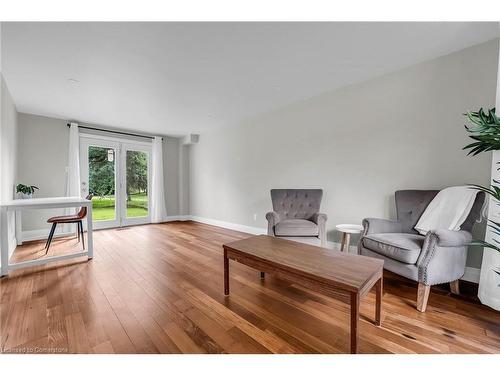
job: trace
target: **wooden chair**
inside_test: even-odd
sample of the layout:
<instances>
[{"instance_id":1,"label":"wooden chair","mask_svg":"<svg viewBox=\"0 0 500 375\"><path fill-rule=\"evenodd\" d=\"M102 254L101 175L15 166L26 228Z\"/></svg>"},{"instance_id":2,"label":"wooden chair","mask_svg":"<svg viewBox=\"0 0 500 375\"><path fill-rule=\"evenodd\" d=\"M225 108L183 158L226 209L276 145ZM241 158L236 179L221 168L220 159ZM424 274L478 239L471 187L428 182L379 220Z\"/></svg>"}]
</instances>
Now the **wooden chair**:
<instances>
[{"instance_id":1,"label":"wooden chair","mask_svg":"<svg viewBox=\"0 0 500 375\"><path fill-rule=\"evenodd\" d=\"M73 215L68 215L58 216L52 217L47 220L48 223L52 223L52 227L48 238L45 247L46 251L45 255L47 254L54 235L57 224L64 224L75 223L77 224L77 228L78 242L82 241L83 249L85 249L83 230L83 225L82 221L87 215L87 207L82 207L78 213ZM85 198L88 200L92 200L92 195L89 195Z\"/></svg>"}]
</instances>

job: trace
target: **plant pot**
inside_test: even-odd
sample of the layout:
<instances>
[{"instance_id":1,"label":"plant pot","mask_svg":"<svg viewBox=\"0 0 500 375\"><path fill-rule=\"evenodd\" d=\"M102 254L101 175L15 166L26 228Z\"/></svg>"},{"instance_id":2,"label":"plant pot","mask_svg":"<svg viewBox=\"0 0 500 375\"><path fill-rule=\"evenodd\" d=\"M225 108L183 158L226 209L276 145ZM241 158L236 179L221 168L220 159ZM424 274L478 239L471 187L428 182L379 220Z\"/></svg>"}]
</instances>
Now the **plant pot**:
<instances>
[{"instance_id":1,"label":"plant pot","mask_svg":"<svg viewBox=\"0 0 500 375\"><path fill-rule=\"evenodd\" d=\"M31 199L33 198L33 194L31 194L19 193L20 198L23 199Z\"/></svg>"}]
</instances>

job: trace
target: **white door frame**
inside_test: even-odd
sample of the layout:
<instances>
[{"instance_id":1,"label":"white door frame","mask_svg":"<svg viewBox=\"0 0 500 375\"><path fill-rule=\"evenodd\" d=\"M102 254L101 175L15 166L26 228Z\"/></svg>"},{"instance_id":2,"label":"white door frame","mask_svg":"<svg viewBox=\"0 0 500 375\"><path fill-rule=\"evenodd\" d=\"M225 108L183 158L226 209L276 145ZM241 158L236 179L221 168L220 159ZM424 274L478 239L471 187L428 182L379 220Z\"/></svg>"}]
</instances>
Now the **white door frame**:
<instances>
[{"instance_id":1,"label":"white door frame","mask_svg":"<svg viewBox=\"0 0 500 375\"><path fill-rule=\"evenodd\" d=\"M88 195L88 147L92 146L112 148L115 149L115 220L103 221L94 221L94 225L95 229L100 229L136 225L151 223L151 218L150 214L151 210L150 204L151 200L151 143L125 139L116 137L103 136L92 134L80 133L80 165L82 189L82 195ZM126 150L147 152L148 158L148 215L143 217L131 218L126 218L126 185Z\"/></svg>"},{"instance_id":2,"label":"white door frame","mask_svg":"<svg viewBox=\"0 0 500 375\"><path fill-rule=\"evenodd\" d=\"M121 226L127 226L151 223L151 208L150 204L151 198L151 144L140 144L136 142L135 143L123 142L121 145L120 159L121 158L121 171L120 175L121 181L121 195L124 199L121 199ZM126 187L126 151L139 151L147 153L148 182L147 185L148 207L148 215L143 217L137 217L127 218Z\"/></svg>"},{"instance_id":3,"label":"white door frame","mask_svg":"<svg viewBox=\"0 0 500 375\"><path fill-rule=\"evenodd\" d=\"M81 186L81 192L83 197L89 194L89 177L88 154L89 146L93 146L107 148L113 148L115 151L115 174L114 178L115 186L115 219L103 221L94 220L94 224L95 229L100 229L116 227L120 227L120 214L118 204L118 196L117 192L119 187L119 183L120 157L119 159L120 146L119 142L106 139L100 139L81 137L80 140L80 164Z\"/></svg>"}]
</instances>

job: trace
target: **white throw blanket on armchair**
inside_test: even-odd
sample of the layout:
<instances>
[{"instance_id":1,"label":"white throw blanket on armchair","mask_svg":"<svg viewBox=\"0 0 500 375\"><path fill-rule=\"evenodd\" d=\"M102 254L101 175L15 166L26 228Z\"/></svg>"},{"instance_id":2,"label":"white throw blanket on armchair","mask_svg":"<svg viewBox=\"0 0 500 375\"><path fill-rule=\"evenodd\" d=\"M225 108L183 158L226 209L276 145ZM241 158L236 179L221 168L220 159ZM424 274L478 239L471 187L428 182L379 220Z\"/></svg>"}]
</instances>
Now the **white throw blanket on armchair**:
<instances>
[{"instance_id":1,"label":"white throw blanket on armchair","mask_svg":"<svg viewBox=\"0 0 500 375\"><path fill-rule=\"evenodd\" d=\"M438 193L426 208L416 225L414 229L424 236L429 230L446 229L455 231L460 229L460 227L467 218L475 201L478 190L467 186L456 186L443 189Z\"/></svg>"}]
</instances>

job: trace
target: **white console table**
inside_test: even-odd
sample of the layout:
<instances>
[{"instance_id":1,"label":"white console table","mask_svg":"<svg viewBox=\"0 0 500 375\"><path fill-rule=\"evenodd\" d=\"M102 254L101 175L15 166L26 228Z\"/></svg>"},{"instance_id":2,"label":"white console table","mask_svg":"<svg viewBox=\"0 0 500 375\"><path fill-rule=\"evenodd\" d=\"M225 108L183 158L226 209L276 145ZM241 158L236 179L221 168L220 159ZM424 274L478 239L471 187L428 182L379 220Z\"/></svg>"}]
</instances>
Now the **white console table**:
<instances>
[{"instance_id":1,"label":"white console table","mask_svg":"<svg viewBox=\"0 0 500 375\"><path fill-rule=\"evenodd\" d=\"M32 266L44 264L51 262L74 258L82 256L86 256L91 260L93 256L93 238L92 215L92 202L80 197L59 197L55 198L44 198L22 199L17 199L1 203L0 206L1 223L0 234L1 258L1 276L6 276L12 270ZM10 263L9 258L9 246L8 229L9 223L8 216L8 212L13 212L34 209L61 208L83 207L87 207L87 250L74 253L56 256L52 256L15 263ZM16 232L19 237L20 228L17 228Z\"/></svg>"}]
</instances>

